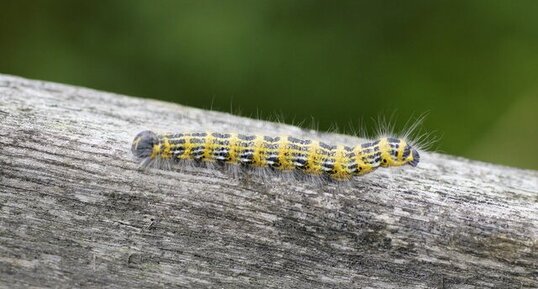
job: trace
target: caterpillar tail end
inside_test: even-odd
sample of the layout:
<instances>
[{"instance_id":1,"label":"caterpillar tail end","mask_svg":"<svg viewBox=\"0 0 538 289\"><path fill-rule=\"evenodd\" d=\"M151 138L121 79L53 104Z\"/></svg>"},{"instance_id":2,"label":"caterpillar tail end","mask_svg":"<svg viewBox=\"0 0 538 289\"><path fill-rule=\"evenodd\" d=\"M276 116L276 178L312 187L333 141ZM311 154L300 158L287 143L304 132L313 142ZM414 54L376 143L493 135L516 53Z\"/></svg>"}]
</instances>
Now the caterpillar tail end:
<instances>
[{"instance_id":1,"label":"caterpillar tail end","mask_svg":"<svg viewBox=\"0 0 538 289\"><path fill-rule=\"evenodd\" d=\"M418 164L420 160L420 156L417 150L416 149L412 149L411 156L412 156L412 160L407 163L413 167L416 167Z\"/></svg>"},{"instance_id":2,"label":"caterpillar tail end","mask_svg":"<svg viewBox=\"0 0 538 289\"><path fill-rule=\"evenodd\" d=\"M131 150L134 156L138 159L144 159L151 158L153 152L154 146L159 143L158 135L153 132L148 130L147 131L143 131L138 134L134 139L132 145Z\"/></svg>"}]
</instances>

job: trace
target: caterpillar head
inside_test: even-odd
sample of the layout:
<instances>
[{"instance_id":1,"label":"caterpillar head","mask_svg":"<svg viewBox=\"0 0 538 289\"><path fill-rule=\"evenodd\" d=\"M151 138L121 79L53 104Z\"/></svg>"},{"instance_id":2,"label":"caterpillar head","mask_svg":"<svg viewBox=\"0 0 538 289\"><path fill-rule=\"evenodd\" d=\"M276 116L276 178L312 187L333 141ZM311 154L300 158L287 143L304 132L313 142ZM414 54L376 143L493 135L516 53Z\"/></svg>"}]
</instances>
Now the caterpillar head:
<instances>
[{"instance_id":1,"label":"caterpillar head","mask_svg":"<svg viewBox=\"0 0 538 289\"><path fill-rule=\"evenodd\" d=\"M381 160L381 166L384 167L408 165L415 167L417 166L420 160L420 156L417 150L404 140L395 138L387 138L383 140L381 145L382 149Z\"/></svg>"},{"instance_id":2,"label":"caterpillar head","mask_svg":"<svg viewBox=\"0 0 538 289\"><path fill-rule=\"evenodd\" d=\"M134 138L131 149L134 156L140 159L147 158L151 156L155 145L159 145L159 140L157 136L154 132L150 131L142 131Z\"/></svg>"}]
</instances>

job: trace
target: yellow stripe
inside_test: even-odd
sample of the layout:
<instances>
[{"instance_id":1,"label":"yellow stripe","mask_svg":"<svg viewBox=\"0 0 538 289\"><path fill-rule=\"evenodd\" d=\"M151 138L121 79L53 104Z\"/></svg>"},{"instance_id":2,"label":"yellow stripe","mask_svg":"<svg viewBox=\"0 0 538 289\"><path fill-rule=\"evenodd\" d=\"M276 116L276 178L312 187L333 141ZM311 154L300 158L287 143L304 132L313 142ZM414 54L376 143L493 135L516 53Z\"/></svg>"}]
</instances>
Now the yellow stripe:
<instances>
[{"instance_id":1,"label":"yellow stripe","mask_svg":"<svg viewBox=\"0 0 538 289\"><path fill-rule=\"evenodd\" d=\"M335 151L335 162L334 166L335 174L333 174L333 177L337 179L347 179L351 176L348 172L347 165L349 161L345 154L344 146L342 145L338 145Z\"/></svg>"},{"instance_id":2,"label":"yellow stripe","mask_svg":"<svg viewBox=\"0 0 538 289\"><path fill-rule=\"evenodd\" d=\"M156 157L160 155L161 145L159 144L155 144L153 147L152 152L150 156L151 159L155 159Z\"/></svg>"},{"instance_id":3,"label":"yellow stripe","mask_svg":"<svg viewBox=\"0 0 538 289\"><path fill-rule=\"evenodd\" d=\"M278 169L285 170L289 170L294 168L290 155L291 155L291 150L288 145L288 141L287 136L281 136L280 139L278 147L278 158L281 164L280 168Z\"/></svg>"},{"instance_id":4,"label":"yellow stripe","mask_svg":"<svg viewBox=\"0 0 538 289\"><path fill-rule=\"evenodd\" d=\"M381 138L379 144L379 145L381 156L380 166L385 167L389 166L391 164L387 163L391 160L391 158L390 154L391 150L390 146L387 140L387 138ZM384 160L388 161L385 163L382 161Z\"/></svg>"},{"instance_id":5,"label":"yellow stripe","mask_svg":"<svg viewBox=\"0 0 538 289\"><path fill-rule=\"evenodd\" d=\"M166 137L164 137L160 155L161 158L166 159L170 159L172 156L171 149L171 145L168 138Z\"/></svg>"},{"instance_id":6,"label":"yellow stripe","mask_svg":"<svg viewBox=\"0 0 538 289\"><path fill-rule=\"evenodd\" d=\"M254 141L253 156L253 165L258 166L266 166L266 161L264 156L263 158L264 152L265 154L265 149L263 148L264 144L263 136L259 135L257 135Z\"/></svg>"},{"instance_id":7,"label":"yellow stripe","mask_svg":"<svg viewBox=\"0 0 538 289\"><path fill-rule=\"evenodd\" d=\"M308 163L309 169L308 167L307 173L318 175L322 174L321 167L321 155L319 152L320 148L319 143L319 141L312 141L310 145L309 146L307 160L308 158Z\"/></svg>"},{"instance_id":8,"label":"yellow stripe","mask_svg":"<svg viewBox=\"0 0 538 289\"><path fill-rule=\"evenodd\" d=\"M193 146L194 146L191 142L191 137L189 134L185 134L184 138L185 140L184 149L185 147L185 149L182 155L178 157L181 159L189 159L192 151Z\"/></svg>"},{"instance_id":9,"label":"yellow stripe","mask_svg":"<svg viewBox=\"0 0 538 289\"><path fill-rule=\"evenodd\" d=\"M216 138L212 136L211 132L206 132L206 135L204 143L204 152L203 154L204 160L213 160L213 152L215 148L214 143L214 139Z\"/></svg>"},{"instance_id":10,"label":"yellow stripe","mask_svg":"<svg viewBox=\"0 0 538 289\"><path fill-rule=\"evenodd\" d=\"M232 133L229 135L231 135L229 139L229 147L226 149L228 149L229 159L230 157L229 163L237 163L239 152L239 147L238 142L239 144L239 139L236 133Z\"/></svg>"},{"instance_id":11,"label":"yellow stripe","mask_svg":"<svg viewBox=\"0 0 538 289\"><path fill-rule=\"evenodd\" d=\"M363 161L362 158L364 155L362 151L362 147L361 145L357 145L354 149L355 156L355 160L357 164L359 170L358 173L359 175L363 175L372 171L373 168L371 164L368 164Z\"/></svg>"}]
</instances>

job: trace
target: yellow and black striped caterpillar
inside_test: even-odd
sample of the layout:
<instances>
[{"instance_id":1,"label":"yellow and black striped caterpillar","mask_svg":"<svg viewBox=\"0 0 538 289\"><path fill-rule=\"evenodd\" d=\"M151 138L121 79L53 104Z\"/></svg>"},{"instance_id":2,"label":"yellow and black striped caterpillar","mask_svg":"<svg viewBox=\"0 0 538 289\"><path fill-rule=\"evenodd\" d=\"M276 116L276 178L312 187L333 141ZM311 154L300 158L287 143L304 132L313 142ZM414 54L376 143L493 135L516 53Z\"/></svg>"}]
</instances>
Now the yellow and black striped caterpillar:
<instances>
[{"instance_id":1,"label":"yellow and black striped caterpillar","mask_svg":"<svg viewBox=\"0 0 538 289\"><path fill-rule=\"evenodd\" d=\"M233 164L243 167L266 168L278 171L299 171L309 175L328 177L333 180L348 180L355 176L362 175L371 172L379 167L395 167L405 165L417 166L420 158L418 152L404 139L389 137L382 137L377 140L353 146L333 145L313 140L301 139L291 136L280 136L274 137L259 135L251 135L232 133L204 132L188 132L171 134L157 134L151 131L143 131L136 136L132 145L132 154L141 161L143 166L148 166L155 162L189 160L199 163Z\"/></svg>"}]
</instances>

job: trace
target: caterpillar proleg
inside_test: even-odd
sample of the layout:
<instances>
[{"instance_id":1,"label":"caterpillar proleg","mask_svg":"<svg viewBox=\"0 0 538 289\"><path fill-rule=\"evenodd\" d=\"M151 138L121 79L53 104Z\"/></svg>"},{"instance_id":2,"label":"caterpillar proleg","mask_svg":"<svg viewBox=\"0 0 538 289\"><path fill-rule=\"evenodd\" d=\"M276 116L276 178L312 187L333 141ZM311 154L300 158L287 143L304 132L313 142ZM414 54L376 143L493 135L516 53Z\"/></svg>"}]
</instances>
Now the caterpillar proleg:
<instances>
[{"instance_id":1,"label":"caterpillar proleg","mask_svg":"<svg viewBox=\"0 0 538 289\"><path fill-rule=\"evenodd\" d=\"M279 136L275 137L260 135L251 135L235 133L203 132L188 132L157 134L151 131L142 131L134 139L132 145L132 152L137 159L141 161L141 166L162 166L163 161L168 167L174 162L188 161L198 164L205 164L230 165L242 168L253 168L268 169L273 171L296 172L306 175L325 177L335 181L349 180L354 176L360 176L371 172L380 167L396 167L406 165L414 167L418 165L420 158L418 151L403 138L387 137L382 137L375 140L352 146L329 144L315 140L301 139L291 136Z\"/></svg>"}]
</instances>

